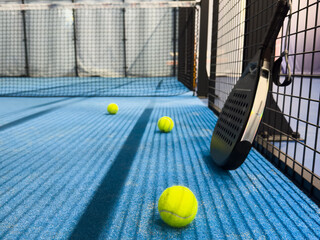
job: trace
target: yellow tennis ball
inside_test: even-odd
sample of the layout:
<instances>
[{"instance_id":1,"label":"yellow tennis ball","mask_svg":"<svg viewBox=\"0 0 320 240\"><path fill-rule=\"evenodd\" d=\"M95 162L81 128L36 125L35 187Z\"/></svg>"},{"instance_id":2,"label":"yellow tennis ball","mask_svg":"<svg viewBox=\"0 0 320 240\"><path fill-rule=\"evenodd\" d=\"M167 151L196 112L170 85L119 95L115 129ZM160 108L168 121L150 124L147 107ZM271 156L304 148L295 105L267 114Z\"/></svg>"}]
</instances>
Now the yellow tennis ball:
<instances>
[{"instance_id":1,"label":"yellow tennis ball","mask_svg":"<svg viewBox=\"0 0 320 240\"><path fill-rule=\"evenodd\" d=\"M173 227L183 227L191 223L195 217L197 213L198 205L197 200L193 193L189 188L182 186L173 186L166 189L161 195L158 202L158 210L160 214L162 220L169 225Z\"/></svg>"},{"instance_id":2,"label":"yellow tennis ball","mask_svg":"<svg viewBox=\"0 0 320 240\"><path fill-rule=\"evenodd\" d=\"M165 132L166 132L166 133L171 131L172 130L174 126L174 122L173 121L170 117L164 116L165 117L161 117L158 122L158 127L160 131Z\"/></svg>"},{"instance_id":3,"label":"yellow tennis ball","mask_svg":"<svg viewBox=\"0 0 320 240\"><path fill-rule=\"evenodd\" d=\"M108 105L107 110L109 113L110 114L116 114L118 112L118 108L119 109L117 104L113 103L112 103Z\"/></svg>"}]
</instances>

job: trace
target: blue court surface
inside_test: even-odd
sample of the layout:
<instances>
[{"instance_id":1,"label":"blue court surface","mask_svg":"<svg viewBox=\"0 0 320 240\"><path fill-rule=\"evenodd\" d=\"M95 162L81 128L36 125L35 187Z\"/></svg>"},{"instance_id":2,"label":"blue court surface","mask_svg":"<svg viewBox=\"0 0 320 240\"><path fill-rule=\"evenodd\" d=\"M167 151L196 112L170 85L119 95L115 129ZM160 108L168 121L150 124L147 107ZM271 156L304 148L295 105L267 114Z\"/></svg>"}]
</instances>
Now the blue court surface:
<instances>
[{"instance_id":1,"label":"blue court surface","mask_svg":"<svg viewBox=\"0 0 320 240\"><path fill-rule=\"evenodd\" d=\"M2 97L0 107L0 239L320 239L320 209L289 180L256 151L252 149L245 163L237 170L228 172L220 169L211 163L209 155L211 136L217 117L197 98L190 93L186 93L172 97L103 97L81 98L24 98ZM161 221L157 208L157 201L163 190L173 185L183 185L189 187L196 195L199 205L198 213L194 221L187 227L180 229L171 228ZM173 131L167 134L159 132L156 121L163 116L171 116L175 123ZM109 115L106 110L110 102L118 103L119 111L117 115Z\"/></svg>"}]
</instances>

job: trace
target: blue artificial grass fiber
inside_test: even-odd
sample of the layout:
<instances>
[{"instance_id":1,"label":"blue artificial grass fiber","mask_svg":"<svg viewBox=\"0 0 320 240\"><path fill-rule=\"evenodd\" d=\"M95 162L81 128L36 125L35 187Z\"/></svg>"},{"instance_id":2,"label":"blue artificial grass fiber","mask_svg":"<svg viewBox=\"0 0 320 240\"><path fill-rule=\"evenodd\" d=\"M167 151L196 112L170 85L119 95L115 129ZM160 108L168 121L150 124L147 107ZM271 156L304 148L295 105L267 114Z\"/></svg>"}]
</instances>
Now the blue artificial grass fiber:
<instances>
[{"instance_id":1,"label":"blue artificial grass fiber","mask_svg":"<svg viewBox=\"0 0 320 240\"><path fill-rule=\"evenodd\" d=\"M320 239L320 209L288 179L253 148L245 163L235 171L224 171L212 164L210 157L210 146L211 136L217 117L198 99L188 93L171 97L149 97L35 98L0 98L0 239ZM162 192L171 185L183 185L189 187L197 198L199 206L196 218L189 226L179 229L172 228L163 223L158 213L157 202ZM157 120L163 116L170 116L176 124L171 133L161 133L157 127ZM120 111L115 115L108 115L106 106L112 102L117 103Z\"/></svg>"}]
</instances>

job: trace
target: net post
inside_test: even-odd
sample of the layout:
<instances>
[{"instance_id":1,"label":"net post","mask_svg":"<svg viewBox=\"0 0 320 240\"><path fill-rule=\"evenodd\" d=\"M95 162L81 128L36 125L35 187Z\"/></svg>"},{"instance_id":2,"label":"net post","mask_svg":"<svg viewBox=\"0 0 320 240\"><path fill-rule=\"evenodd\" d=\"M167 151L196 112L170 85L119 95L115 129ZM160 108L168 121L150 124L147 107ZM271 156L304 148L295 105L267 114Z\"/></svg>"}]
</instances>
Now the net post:
<instances>
[{"instance_id":1,"label":"net post","mask_svg":"<svg viewBox=\"0 0 320 240\"><path fill-rule=\"evenodd\" d=\"M207 64L207 52L208 30L208 21L209 17L208 15L210 3L211 0L202 0L201 2L200 19L200 30L199 53L198 62L199 60L198 69L198 77L197 92L198 96L203 97L207 97L208 91L208 81Z\"/></svg>"},{"instance_id":2,"label":"net post","mask_svg":"<svg viewBox=\"0 0 320 240\"><path fill-rule=\"evenodd\" d=\"M128 72L127 61L126 44L127 39L126 38L126 22L125 22L126 20L125 15L126 9L124 8L122 8L123 16L123 50L124 48L123 54L124 74L126 78L128 75L127 70ZM123 1L124 3L124 0Z\"/></svg>"},{"instance_id":3,"label":"net post","mask_svg":"<svg viewBox=\"0 0 320 240\"><path fill-rule=\"evenodd\" d=\"M23 27L24 40L25 56L25 62L26 76L30 77L29 66L28 50L27 45L27 38L26 25L25 10L23 10L21 11L22 15ZM24 4L24 0L20 0L22 1L22 4Z\"/></svg>"},{"instance_id":4,"label":"net post","mask_svg":"<svg viewBox=\"0 0 320 240\"><path fill-rule=\"evenodd\" d=\"M176 34L177 36L177 28L176 30L177 24L177 10L175 7L173 10L173 76L176 76L176 55L177 50L176 48L177 38Z\"/></svg>"},{"instance_id":5,"label":"net post","mask_svg":"<svg viewBox=\"0 0 320 240\"><path fill-rule=\"evenodd\" d=\"M73 22L73 26L74 42L74 46L75 62L75 68L76 76L79 77L78 67L77 54L77 45L76 28L76 18L75 9L72 10ZM74 3L74 0L72 0L72 3Z\"/></svg>"}]
</instances>

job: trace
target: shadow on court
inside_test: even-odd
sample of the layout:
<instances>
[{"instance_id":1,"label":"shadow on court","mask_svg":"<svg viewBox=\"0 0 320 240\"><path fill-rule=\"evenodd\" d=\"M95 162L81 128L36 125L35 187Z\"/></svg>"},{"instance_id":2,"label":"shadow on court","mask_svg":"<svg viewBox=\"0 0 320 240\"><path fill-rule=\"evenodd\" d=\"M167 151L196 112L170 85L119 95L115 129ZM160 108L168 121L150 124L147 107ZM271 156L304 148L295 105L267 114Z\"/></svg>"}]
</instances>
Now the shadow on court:
<instances>
[{"instance_id":1,"label":"shadow on court","mask_svg":"<svg viewBox=\"0 0 320 240\"><path fill-rule=\"evenodd\" d=\"M153 109L153 104L151 103L144 111L137 122L110 168L107 174L106 174L88 206L71 234L70 239L98 239L112 210L114 205L118 199L122 188L128 175L130 169L139 146L145 129Z\"/></svg>"}]
</instances>

